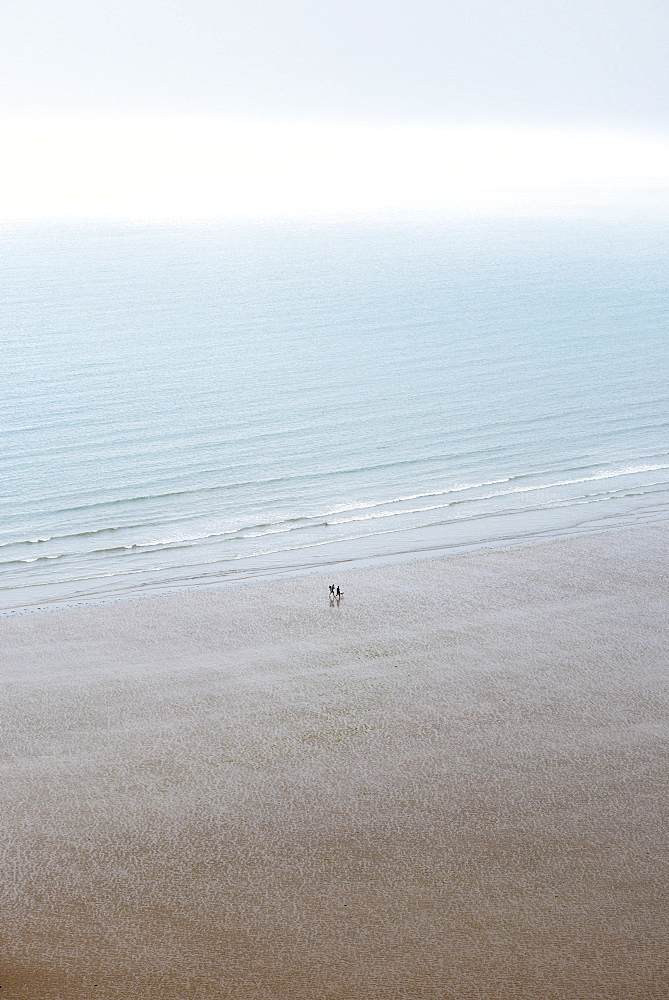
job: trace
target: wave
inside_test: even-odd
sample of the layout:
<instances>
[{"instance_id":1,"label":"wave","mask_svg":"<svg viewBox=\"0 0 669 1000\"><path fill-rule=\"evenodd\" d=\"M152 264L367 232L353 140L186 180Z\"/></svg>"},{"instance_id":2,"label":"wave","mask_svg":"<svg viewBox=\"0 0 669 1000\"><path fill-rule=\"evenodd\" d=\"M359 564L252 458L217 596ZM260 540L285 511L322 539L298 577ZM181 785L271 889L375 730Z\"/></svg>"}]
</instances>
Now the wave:
<instances>
[{"instance_id":1,"label":"wave","mask_svg":"<svg viewBox=\"0 0 669 1000\"><path fill-rule=\"evenodd\" d=\"M194 534L190 533L86 551L81 553L61 553L62 557L68 556L97 554L107 552L181 547L185 543L205 542L212 539L243 539L356 522L429 512L461 504L477 503L518 494L524 494L592 482L603 481L638 474L669 469L669 464L655 464L630 466L617 470L606 470L594 475L516 487L458 500L449 500L444 503L397 510L377 510L416 499L446 497L492 485L509 483L527 478L530 473L473 483L457 484L445 490L427 491L388 499L345 504L317 514L304 514L271 522L261 522ZM1 543L0 548L39 544L51 541L70 541L77 538L94 537L148 526L140 522L131 525L120 525L38 538ZM24 559L0 560L0 565L58 558L58 554ZM359 510L372 510L376 512L346 518L327 519L338 513L350 513ZM665 483L648 484L647 488Z\"/></svg>"},{"instance_id":2,"label":"wave","mask_svg":"<svg viewBox=\"0 0 669 1000\"><path fill-rule=\"evenodd\" d=\"M571 480L554 484L547 484L531 488L504 491L460 500L449 501L443 504L437 504L415 508L405 508L395 511L385 511L348 518L342 518L335 520L314 522L310 520L305 524L288 528L277 528L264 532L243 533L239 538L252 538L295 531L385 518L402 516L454 507L463 504L472 504L491 499L547 489L552 487L578 483L590 480ZM562 505L567 505L583 499L600 497L600 493L591 493L554 501ZM646 490L658 486L669 485L667 479L646 485ZM620 492L628 487L622 487L618 490L606 490L607 494ZM645 495L644 492L626 495ZM418 496L430 496L436 494L421 494ZM203 539L215 536L200 536ZM293 520L307 520L302 518ZM369 506L382 506L374 504ZM400 501L388 501L394 503Z\"/></svg>"},{"instance_id":3,"label":"wave","mask_svg":"<svg viewBox=\"0 0 669 1000\"><path fill-rule=\"evenodd\" d=\"M314 542L304 542L298 545L219 557L207 563L187 563L183 565L211 564L310 548L382 535L444 526L451 524L532 512L554 508L565 508L615 499L611 494L622 493L622 496L647 496L647 492L629 491L629 487L623 487L617 490L608 490L603 493L592 493L560 499L552 499L542 503L473 512L439 521L432 521L348 536L341 536ZM191 536L176 540L160 540L89 550L83 553L76 552L23 558L3 561L0 565L5 566L21 563L33 563L60 560L72 560L94 556L125 553L148 555L167 550L174 551L185 549L196 551L198 547L190 543L215 538L220 538L229 533L209 533L205 535ZM329 526L445 509L467 503L476 502L480 497L469 501L453 501L449 503L398 511L389 511L331 522L324 521L248 535L236 535L225 540L236 541L251 537L258 537ZM516 491L506 491L493 496L507 496L528 490ZM665 480L651 484L647 488L669 485Z\"/></svg>"},{"instance_id":4,"label":"wave","mask_svg":"<svg viewBox=\"0 0 669 1000\"><path fill-rule=\"evenodd\" d=\"M565 507L579 506L612 500L612 497L605 495L592 495L592 498L580 499L574 503L566 502L560 504L553 502L525 507L518 509L505 509L472 514L431 523L427 525L413 525L342 537L304 544L234 556L233 561L305 549L375 537L388 534L400 534L425 528L444 527L451 524L508 516L514 514L525 514L560 506ZM624 494L632 496L637 494ZM219 561L215 560L212 565Z\"/></svg>"},{"instance_id":5,"label":"wave","mask_svg":"<svg viewBox=\"0 0 669 1000\"><path fill-rule=\"evenodd\" d=\"M0 549L22 545L30 545L46 543L52 541L67 541L75 539L103 535L123 531L145 528L158 525L163 526L165 522L139 522L131 524L114 526L77 532L49 535L43 537L17 540L0 543ZM184 516L173 520L188 520L188 514ZM193 541L197 538L206 536L194 536ZM160 544L157 542L145 544ZM186 539L173 539L177 541Z\"/></svg>"},{"instance_id":6,"label":"wave","mask_svg":"<svg viewBox=\"0 0 669 1000\"><path fill-rule=\"evenodd\" d=\"M326 517L350 510L373 508L426 497L444 495L509 481L508 477L500 479L460 485L456 485L447 490L420 493L383 500L341 505L325 512L300 515L274 522L261 522L251 525L241 525L216 533L192 536L190 540L203 539L217 535L235 534L261 528ZM42 543L57 540L65 540L145 527L155 524L171 523L161 520L157 522L137 522L126 525L116 525L76 532L50 535L36 538L0 543L0 548L16 545ZM181 492L157 495L162 497L184 495L192 491ZM171 520L187 520L187 514ZM186 537L174 541L188 540ZM62 513L67 511L57 511L54 513ZM127 501L110 501L114 503ZM87 508L70 508L74 510ZM146 499L148 496L135 499Z\"/></svg>"},{"instance_id":7,"label":"wave","mask_svg":"<svg viewBox=\"0 0 669 1000\"><path fill-rule=\"evenodd\" d=\"M51 509L46 512L51 516L108 507L116 507L124 504L128 504L227 491L233 489L264 486L310 480L353 475L410 466L422 462L438 459L442 456L429 455L416 458L399 459L395 461L362 466L338 468L320 472L298 473L290 475L241 480L228 483L157 492L133 494L129 496ZM508 477L508 481L526 478L537 475L547 474L548 470L535 470ZM483 485L490 485L493 481L485 481L465 488L472 488ZM0 500L15 503L15 498L5 497ZM49 498L42 496L42 501ZM479 455L481 451L472 453ZM451 460L455 457L450 455Z\"/></svg>"}]
</instances>

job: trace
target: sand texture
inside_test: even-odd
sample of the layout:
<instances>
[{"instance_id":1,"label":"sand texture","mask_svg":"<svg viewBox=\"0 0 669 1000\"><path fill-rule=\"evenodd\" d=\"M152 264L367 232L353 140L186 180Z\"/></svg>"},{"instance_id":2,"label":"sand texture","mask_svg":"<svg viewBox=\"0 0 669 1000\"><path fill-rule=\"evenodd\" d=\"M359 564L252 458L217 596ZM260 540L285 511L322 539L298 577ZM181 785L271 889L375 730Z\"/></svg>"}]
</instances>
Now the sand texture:
<instances>
[{"instance_id":1,"label":"sand texture","mask_svg":"<svg viewBox=\"0 0 669 1000\"><path fill-rule=\"evenodd\" d=\"M0 890L0 997L27 1000L214 1000L398 1000L412 998L567 1000L665 1000L669 995L669 676L667 648L669 526L653 525L411 564L352 571L335 578L346 591L341 606L329 607L326 577L314 575L279 583L220 588L0 618L2 884Z\"/></svg>"}]
</instances>

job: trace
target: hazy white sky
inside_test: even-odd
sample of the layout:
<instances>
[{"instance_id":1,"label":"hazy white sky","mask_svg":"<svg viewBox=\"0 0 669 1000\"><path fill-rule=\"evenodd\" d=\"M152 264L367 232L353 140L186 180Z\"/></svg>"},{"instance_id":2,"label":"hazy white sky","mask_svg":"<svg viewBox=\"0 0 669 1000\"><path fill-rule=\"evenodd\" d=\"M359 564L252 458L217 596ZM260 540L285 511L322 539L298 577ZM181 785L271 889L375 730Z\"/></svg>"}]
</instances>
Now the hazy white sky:
<instances>
[{"instance_id":1,"label":"hazy white sky","mask_svg":"<svg viewBox=\"0 0 669 1000\"><path fill-rule=\"evenodd\" d=\"M560 125L579 124L604 126L669 125L669 2L662 0L234 0L3 0L0 39L0 102L5 111L57 112L100 111L220 115L224 117L284 118L398 122L504 121Z\"/></svg>"},{"instance_id":2,"label":"hazy white sky","mask_svg":"<svg viewBox=\"0 0 669 1000\"><path fill-rule=\"evenodd\" d=\"M404 0L246 0L233 3L208 0L2 0L0 49L0 215L122 214L242 214L371 208L451 206L535 198L549 187L555 192L600 191L595 200L615 188L655 190L669 184L669 0Z\"/></svg>"}]
</instances>

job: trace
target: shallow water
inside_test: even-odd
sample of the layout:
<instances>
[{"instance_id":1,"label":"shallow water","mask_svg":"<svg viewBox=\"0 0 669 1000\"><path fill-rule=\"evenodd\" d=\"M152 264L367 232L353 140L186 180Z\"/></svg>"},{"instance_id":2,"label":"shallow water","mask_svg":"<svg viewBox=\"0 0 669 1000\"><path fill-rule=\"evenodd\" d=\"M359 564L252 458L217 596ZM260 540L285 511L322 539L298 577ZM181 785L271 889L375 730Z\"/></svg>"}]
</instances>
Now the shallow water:
<instances>
[{"instance_id":1,"label":"shallow water","mask_svg":"<svg viewBox=\"0 0 669 1000\"><path fill-rule=\"evenodd\" d=\"M6 230L0 255L4 288L0 340L4 372L0 416L3 446L0 473L0 565L3 607L279 575L338 564L448 551L454 548L666 517L669 510L669 410L666 277L668 230L660 224L527 222L150 228L88 226Z\"/></svg>"}]
</instances>

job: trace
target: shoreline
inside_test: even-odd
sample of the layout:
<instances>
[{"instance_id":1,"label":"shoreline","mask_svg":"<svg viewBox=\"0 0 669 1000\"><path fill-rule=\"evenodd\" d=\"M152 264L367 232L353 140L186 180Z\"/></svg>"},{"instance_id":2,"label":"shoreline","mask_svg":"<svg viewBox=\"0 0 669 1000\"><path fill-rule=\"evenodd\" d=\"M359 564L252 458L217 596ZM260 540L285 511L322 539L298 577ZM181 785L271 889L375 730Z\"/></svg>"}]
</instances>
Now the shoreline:
<instances>
[{"instance_id":1,"label":"shoreline","mask_svg":"<svg viewBox=\"0 0 669 1000\"><path fill-rule=\"evenodd\" d=\"M6 719L2 765L3 835L0 988L16 1000L184 1000L339 1000L414 997L465 1000L662 1000L668 979L669 877L664 816L669 805L669 671L666 663L669 524L661 522L346 571L342 604L330 608L320 571L282 580L86 602L0 616L0 675Z\"/></svg>"},{"instance_id":2,"label":"shoreline","mask_svg":"<svg viewBox=\"0 0 669 1000\"><path fill-rule=\"evenodd\" d=\"M278 569L231 579L218 579L214 576L200 583L181 581L170 584L150 584L145 591L138 592L129 587L124 590L98 596L84 595L79 597L55 598L49 601L0 609L0 619L24 614L41 613L89 605L94 606L175 596L179 594L197 593L211 589L222 589L271 584L307 577L354 573L376 568L453 559L471 556L490 551L504 551L561 541L655 525L669 524L669 516L663 515L641 520L636 517L630 522L616 522L599 527L544 529L534 533L470 542L454 543L446 547L429 547L367 557L354 557L328 564L315 564L294 569Z\"/></svg>"}]
</instances>

